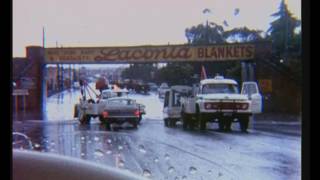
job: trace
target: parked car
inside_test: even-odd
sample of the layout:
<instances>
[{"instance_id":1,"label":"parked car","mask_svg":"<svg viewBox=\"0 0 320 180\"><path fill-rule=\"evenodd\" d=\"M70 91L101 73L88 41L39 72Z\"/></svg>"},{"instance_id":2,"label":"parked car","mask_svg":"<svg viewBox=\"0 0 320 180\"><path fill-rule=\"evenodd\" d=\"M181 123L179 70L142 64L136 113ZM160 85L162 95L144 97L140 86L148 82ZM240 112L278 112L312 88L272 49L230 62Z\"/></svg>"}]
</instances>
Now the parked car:
<instances>
[{"instance_id":1,"label":"parked car","mask_svg":"<svg viewBox=\"0 0 320 180\"><path fill-rule=\"evenodd\" d=\"M76 89L80 89L80 83L77 81L73 83L73 88Z\"/></svg>"},{"instance_id":2,"label":"parked car","mask_svg":"<svg viewBox=\"0 0 320 180\"><path fill-rule=\"evenodd\" d=\"M169 88L169 87L167 83L162 83L159 88L158 93L159 98L164 98L165 92L170 89Z\"/></svg>"},{"instance_id":3,"label":"parked car","mask_svg":"<svg viewBox=\"0 0 320 180\"><path fill-rule=\"evenodd\" d=\"M158 86L154 83L148 83L149 87L150 87L150 91L152 91L156 92L158 90Z\"/></svg>"},{"instance_id":4,"label":"parked car","mask_svg":"<svg viewBox=\"0 0 320 180\"><path fill-rule=\"evenodd\" d=\"M110 98L105 101L103 110L99 117L101 122L105 124L106 125L106 129L110 129L110 125L114 123L118 124L122 124L126 122L130 124L135 128L137 128L139 122L142 116L140 109L140 105L134 100L129 98L120 97L116 97L114 98Z\"/></svg>"}]
</instances>

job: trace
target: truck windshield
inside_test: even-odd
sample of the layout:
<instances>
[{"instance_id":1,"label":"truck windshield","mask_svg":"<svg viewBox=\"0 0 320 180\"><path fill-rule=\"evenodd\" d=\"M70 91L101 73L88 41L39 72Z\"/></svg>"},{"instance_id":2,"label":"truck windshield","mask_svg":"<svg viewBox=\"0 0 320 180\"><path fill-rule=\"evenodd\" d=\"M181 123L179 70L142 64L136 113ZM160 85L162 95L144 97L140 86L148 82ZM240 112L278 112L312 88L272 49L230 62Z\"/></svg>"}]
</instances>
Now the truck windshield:
<instances>
[{"instance_id":1,"label":"truck windshield","mask_svg":"<svg viewBox=\"0 0 320 180\"><path fill-rule=\"evenodd\" d=\"M202 94L221 93L237 94L239 94L237 85L233 84L206 84L202 86Z\"/></svg>"}]
</instances>

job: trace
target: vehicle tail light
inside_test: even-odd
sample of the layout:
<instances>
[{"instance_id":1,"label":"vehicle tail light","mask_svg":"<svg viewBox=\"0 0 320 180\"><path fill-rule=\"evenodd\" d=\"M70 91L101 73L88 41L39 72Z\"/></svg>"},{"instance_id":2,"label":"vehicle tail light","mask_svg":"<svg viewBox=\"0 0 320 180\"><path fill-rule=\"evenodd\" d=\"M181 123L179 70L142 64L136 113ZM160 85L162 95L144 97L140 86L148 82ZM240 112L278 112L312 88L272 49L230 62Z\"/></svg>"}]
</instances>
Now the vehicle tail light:
<instances>
[{"instance_id":1,"label":"vehicle tail light","mask_svg":"<svg viewBox=\"0 0 320 180\"><path fill-rule=\"evenodd\" d=\"M140 111L138 110L137 109L134 113L135 116L138 117L140 116Z\"/></svg>"},{"instance_id":2,"label":"vehicle tail light","mask_svg":"<svg viewBox=\"0 0 320 180\"><path fill-rule=\"evenodd\" d=\"M107 111L103 111L102 114L103 118L107 118L109 114Z\"/></svg>"}]
</instances>

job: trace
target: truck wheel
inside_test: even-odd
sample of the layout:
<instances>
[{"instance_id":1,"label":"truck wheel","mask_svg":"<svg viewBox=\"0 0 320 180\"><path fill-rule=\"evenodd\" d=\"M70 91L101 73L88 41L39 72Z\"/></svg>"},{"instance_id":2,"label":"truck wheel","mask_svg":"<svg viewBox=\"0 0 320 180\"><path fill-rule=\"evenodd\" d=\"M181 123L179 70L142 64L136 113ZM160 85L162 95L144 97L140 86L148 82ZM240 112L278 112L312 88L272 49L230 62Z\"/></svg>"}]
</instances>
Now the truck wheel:
<instances>
[{"instance_id":1,"label":"truck wheel","mask_svg":"<svg viewBox=\"0 0 320 180\"><path fill-rule=\"evenodd\" d=\"M245 117L241 117L239 120L240 126L241 131L243 132L247 132L248 127L249 123L249 116L243 116Z\"/></svg>"},{"instance_id":2,"label":"truck wheel","mask_svg":"<svg viewBox=\"0 0 320 180\"><path fill-rule=\"evenodd\" d=\"M169 117L167 121L168 121L168 127L173 127L172 121Z\"/></svg>"},{"instance_id":3,"label":"truck wheel","mask_svg":"<svg viewBox=\"0 0 320 180\"><path fill-rule=\"evenodd\" d=\"M230 132L231 130L232 119L228 118L226 119L225 120L225 130L226 132Z\"/></svg>"},{"instance_id":4,"label":"truck wheel","mask_svg":"<svg viewBox=\"0 0 320 180\"><path fill-rule=\"evenodd\" d=\"M77 116L80 123L81 124L89 124L87 123L88 119L87 121L87 115L82 111L84 110L78 110L78 115Z\"/></svg>"},{"instance_id":5,"label":"truck wheel","mask_svg":"<svg viewBox=\"0 0 320 180\"><path fill-rule=\"evenodd\" d=\"M90 99L89 98L88 103L90 103L94 104L96 102L92 99Z\"/></svg>"},{"instance_id":6,"label":"truck wheel","mask_svg":"<svg viewBox=\"0 0 320 180\"><path fill-rule=\"evenodd\" d=\"M200 130L206 130L206 123L205 119L201 118L200 121ZM201 115L200 114L200 116L201 116Z\"/></svg>"},{"instance_id":7,"label":"truck wheel","mask_svg":"<svg viewBox=\"0 0 320 180\"><path fill-rule=\"evenodd\" d=\"M82 117L80 119L80 123L83 124L90 124L90 118L92 118L88 115L82 115Z\"/></svg>"},{"instance_id":8,"label":"truck wheel","mask_svg":"<svg viewBox=\"0 0 320 180\"><path fill-rule=\"evenodd\" d=\"M164 122L165 127L168 127L169 125L167 117L166 119L165 117Z\"/></svg>"},{"instance_id":9,"label":"truck wheel","mask_svg":"<svg viewBox=\"0 0 320 180\"><path fill-rule=\"evenodd\" d=\"M90 115L86 115L86 119L85 123L88 124L90 124L91 118L91 116Z\"/></svg>"},{"instance_id":10,"label":"truck wheel","mask_svg":"<svg viewBox=\"0 0 320 180\"><path fill-rule=\"evenodd\" d=\"M139 125L142 119L142 115L140 113L138 121Z\"/></svg>"},{"instance_id":11,"label":"truck wheel","mask_svg":"<svg viewBox=\"0 0 320 180\"><path fill-rule=\"evenodd\" d=\"M74 107L74 118L77 118L78 116L78 106L76 104Z\"/></svg>"},{"instance_id":12,"label":"truck wheel","mask_svg":"<svg viewBox=\"0 0 320 180\"><path fill-rule=\"evenodd\" d=\"M103 119L102 115L97 116L99 117L99 119L100 123L104 123L104 119Z\"/></svg>"},{"instance_id":13,"label":"truck wheel","mask_svg":"<svg viewBox=\"0 0 320 180\"><path fill-rule=\"evenodd\" d=\"M106 130L111 130L111 126L109 122L106 122L105 124Z\"/></svg>"},{"instance_id":14,"label":"truck wheel","mask_svg":"<svg viewBox=\"0 0 320 180\"><path fill-rule=\"evenodd\" d=\"M176 121L174 119L170 118L169 121L170 128L171 127L175 127L176 125Z\"/></svg>"},{"instance_id":15,"label":"truck wheel","mask_svg":"<svg viewBox=\"0 0 320 180\"><path fill-rule=\"evenodd\" d=\"M219 127L219 131L224 131L225 123L225 119L223 118L219 118L219 122L218 123Z\"/></svg>"},{"instance_id":16,"label":"truck wheel","mask_svg":"<svg viewBox=\"0 0 320 180\"><path fill-rule=\"evenodd\" d=\"M188 118L184 111L184 107L182 107L181 114L182 125L184 130L186 130L188 126Z\"/></svg>"},{"instance_id":17,"label":"truck wheel","mask_svg":"<svg viewBox=\"0 0 320 180\"><path fill-rule=\"evenodd\" d=\"M181 112L182 124L183 128L185 131L188 127L188 118L186 114L185 115L184 111Z\"/></svg>"},{"instance_id":18,"label":"truck wheel","mask_svg":"<svg viewBox=\"0 0 320 180\"><path fill-rule=\"evenodd\" d=\"M87 115L87 121L88 121L92 120L90 119L94 117L90 115Z\"/></svg>"},{"instance_id":19,"label":"truck wheel","mask_svg":"<svg viewBox=\"0 0 320 180\"><path fill-rule=\"evenodd\" d=\"M198 105L196 107L196 119L199 124L200 122L200 130L205 130L206 128L206 122L204 118L203 119L201 112L200 114L200 109Z\"/></svg>"},{"instance_id":20,"label":"truck wheel","mask_svg":"<svg viewBox=\"0 0 320 180\"><path fill-rule=\"evenodd\" d=\"M134 119L132 123L131 123L134 129L137 129L138 127L138 121L135 120Z\"/></svg>"},{"instance_id":21,"label":"truck wheel","mask_svg":"<svg viewBox=\"0 0 320 180\"><path fill-rule=\"evenodd\" d=\"M189 126L190 130L194 130L196 124L194 120L190 119L188 119Z\"/></svg>"}]
</instances>

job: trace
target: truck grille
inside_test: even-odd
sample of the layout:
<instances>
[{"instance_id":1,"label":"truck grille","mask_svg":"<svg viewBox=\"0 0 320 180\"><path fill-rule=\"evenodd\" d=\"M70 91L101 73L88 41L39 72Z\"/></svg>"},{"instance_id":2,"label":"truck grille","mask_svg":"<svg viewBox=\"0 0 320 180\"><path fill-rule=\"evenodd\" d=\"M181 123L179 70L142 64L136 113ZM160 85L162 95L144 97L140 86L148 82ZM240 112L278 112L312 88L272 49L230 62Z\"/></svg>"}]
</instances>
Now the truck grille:
<instances>
[{"instance_id":1,"label":"truck grille","mask_svg":"<svg viewBox=\"0 0 320 180\"><path fill-rule=\"evenodd\" d=\"M222 110L247 110L249 106L249 104L247 103L242 103L226 102L217 102L213 103L205 103L204 105L205 109L209 109Z\"/></svg>"}]
</instances>

